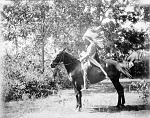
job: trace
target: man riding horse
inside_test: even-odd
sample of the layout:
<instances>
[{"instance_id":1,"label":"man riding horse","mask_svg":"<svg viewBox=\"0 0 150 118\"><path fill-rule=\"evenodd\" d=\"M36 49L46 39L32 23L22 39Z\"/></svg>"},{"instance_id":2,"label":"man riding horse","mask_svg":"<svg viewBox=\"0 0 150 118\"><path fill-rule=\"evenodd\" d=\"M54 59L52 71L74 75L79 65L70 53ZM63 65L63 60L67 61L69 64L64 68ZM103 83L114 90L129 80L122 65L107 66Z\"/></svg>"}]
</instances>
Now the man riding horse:
<instances>
[{"instance_id":1,"label":"man riding horse","mask_svg":"<svg viewBox=\"0 0 150 118\"><path fill-rule=\"evenodd\" d=\"M89 29L90 30L87 30L85 34L83 36L83 40L86 48L86 52L85 52L84 56L81 57L80 61L83 62L85 60L92 63L96 66L99 67L104 74L106 78L109 78L107 74L98 61L94 58L97 52L98 47L100 49L102 49L104 47L102 43L102 39L101 42L100 41L99 45L94 41L98 36L98 34ZM84 82L84 86L82 90L82 91L87 89L88 88L87 83L87 71L84 66L84 64L82 64L83 66L82 65L83 73Z\"/></svg>"}]
</instances>

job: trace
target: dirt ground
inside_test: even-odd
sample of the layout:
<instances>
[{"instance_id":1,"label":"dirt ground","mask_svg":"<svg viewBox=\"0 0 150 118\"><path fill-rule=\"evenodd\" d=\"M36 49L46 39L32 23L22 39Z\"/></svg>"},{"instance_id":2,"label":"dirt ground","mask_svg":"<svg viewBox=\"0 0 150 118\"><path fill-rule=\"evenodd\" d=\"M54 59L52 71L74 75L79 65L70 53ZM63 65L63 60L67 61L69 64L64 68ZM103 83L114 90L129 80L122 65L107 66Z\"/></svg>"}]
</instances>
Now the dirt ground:
<instances>
[{"instance_id":1,"label":"dirt ground","mask_svg":"<svg viewBox=\"0 0 150 118\"><path fill-rule=\"evenodd\" d=\"M125 93L125 97L126 101L125 108L121 110L116 109L115 105L117 104L117 93L102 93L98 92L98 89L93 87L86 92L83 92L82 103L83 103L83 107L81 112L76 112L75 110L75 106L76 102L75 97L74 90L63 90L59 91L59 93L48 97L34 100L27 100L23 101L13 102L6 103L3 107L3 109L4 113L3 118L100 118L150 118L150 106L146 105L144 105L142 100L137 93Z\"/></svg>"}]
</instances>

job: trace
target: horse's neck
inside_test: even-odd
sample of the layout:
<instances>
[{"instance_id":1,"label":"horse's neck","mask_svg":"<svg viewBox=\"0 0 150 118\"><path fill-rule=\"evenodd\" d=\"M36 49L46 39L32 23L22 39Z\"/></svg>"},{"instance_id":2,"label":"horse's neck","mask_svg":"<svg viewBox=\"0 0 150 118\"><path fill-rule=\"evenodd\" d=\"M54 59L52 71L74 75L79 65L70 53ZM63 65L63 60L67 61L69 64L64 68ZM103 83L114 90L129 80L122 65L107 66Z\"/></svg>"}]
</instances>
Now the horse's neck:
<instances>
[{"instance_id":1,"label":"horse's neck","mask_svg":"<svg viewBox=\"0 0 150 118\"><path fill-rule=\"evenodd\" d=\"M72 58L72 57L64 61L64 65L68 73L72 72L80 62L75 58Z\"/></svg>"},{"instance_id":2,"label":"horse's neck","mask_svg":"<svg viewBox=\"0 0 150 118\"><path fill-rule=\"evenodd\" d=\"M68 74L74 71L76 68L80 63L71 63L73 64L65 65L65 69L66 68Z\"/></svg>"}]
</instances>

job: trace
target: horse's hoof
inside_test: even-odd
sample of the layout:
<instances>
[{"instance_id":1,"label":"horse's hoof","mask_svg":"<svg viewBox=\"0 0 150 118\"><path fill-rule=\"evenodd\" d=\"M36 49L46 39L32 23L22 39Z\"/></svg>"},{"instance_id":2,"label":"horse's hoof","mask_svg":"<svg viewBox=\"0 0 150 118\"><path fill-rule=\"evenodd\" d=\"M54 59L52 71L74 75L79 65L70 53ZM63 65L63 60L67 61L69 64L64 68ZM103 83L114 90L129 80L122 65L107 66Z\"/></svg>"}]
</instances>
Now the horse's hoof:
<instances>
[{"instance_id":1,"label":"horse's hoof","mask_svg":"<svg viewBox=\"0 0 150 118\"><path fill-rule=\"evenodd\" d=\"M74 110L77 110L78 106L77 104Z\"/></svg>"},{"instance_id":2,"label":"horse's hoof","mask_svg":"<svg viewBox=\"0 0 150 118\"><path fill-rule=\"evenodd\" d=\"M81 110L81 108L76 108L75 112L80 112Z\"/></svg>"},{"instance_id":3,"label":"horse's hoof","mask_svg":"<svg viewBox=\"0 0 150 118\"><path fill-rule=\"evenodd\" d=\"M117 105L116 108L119 110L121 107L121 105Z\"/></svg>"},{"instance_id":4,"label":"horse's hoof","mask_svg":"<svg viewBox=\"0 0 150 118\"><path fill-rule=\"evenodd\" d=\"M115 107L119 110L123 109L124 107L125 109L125 105L118 105Z\"/></svg>"},{"instance_id":5,"label":"horse's hoof","mask_svg":"<svg viewBox=\"0 0 150 118\"><path fill-rule=\"evenodd\" d=\"M125 105L123 104L120 106L123 108L125 108Z\"/></svg>"}]
</instances>

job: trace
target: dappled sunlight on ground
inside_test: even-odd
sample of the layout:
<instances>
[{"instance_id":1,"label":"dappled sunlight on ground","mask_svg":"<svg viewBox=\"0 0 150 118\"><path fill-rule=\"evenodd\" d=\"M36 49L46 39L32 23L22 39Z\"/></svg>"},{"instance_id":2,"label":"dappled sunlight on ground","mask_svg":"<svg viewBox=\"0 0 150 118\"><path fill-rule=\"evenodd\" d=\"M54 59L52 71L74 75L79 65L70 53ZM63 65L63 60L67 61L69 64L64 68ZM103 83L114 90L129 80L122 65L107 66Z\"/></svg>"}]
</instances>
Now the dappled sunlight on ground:
<instances>
[{"instance_id":1,"label":"dappled sunlight on ground","mask_svg":"<svg viewBox=\"0 0 150 118\"><path fill-rule=\"evenodd\" d=\"M75 97L74 90L60 90L58 94L50 96L46 98L43 98L35 100L31 100L14 102L10 102L5 104L4 108L5 114L4 118L92 118L90 117L95 118L99 117L104 118L126 118L124 117L133 118L149 118L150 108L150 106L144 105L143 105L142 101L137 93L125 93L126 102L125 107L120 110L119 110L114 106L118 103L117 102L118 97L116 92L106 93L99 93L97 92L98 86L95 86L97 89L91 87L88 91L84 92L83 93L82 101L83 105L82 111L80 112L76 112L75 110L75 106L76 102ZM96 92L93 91L96 90Z\"/></svg>"}]
</instances>

